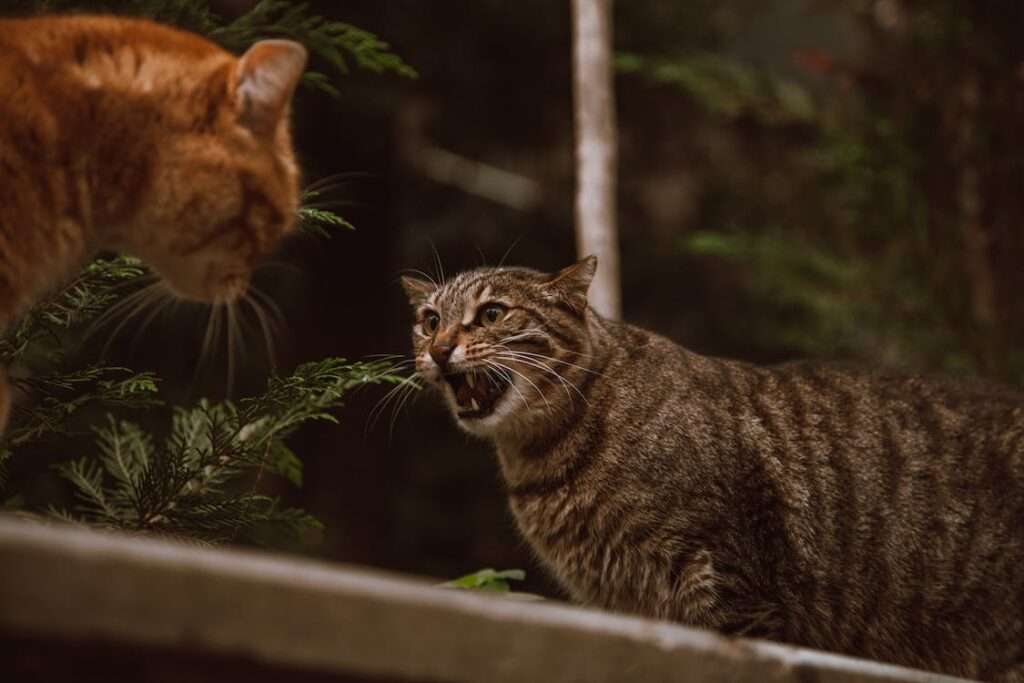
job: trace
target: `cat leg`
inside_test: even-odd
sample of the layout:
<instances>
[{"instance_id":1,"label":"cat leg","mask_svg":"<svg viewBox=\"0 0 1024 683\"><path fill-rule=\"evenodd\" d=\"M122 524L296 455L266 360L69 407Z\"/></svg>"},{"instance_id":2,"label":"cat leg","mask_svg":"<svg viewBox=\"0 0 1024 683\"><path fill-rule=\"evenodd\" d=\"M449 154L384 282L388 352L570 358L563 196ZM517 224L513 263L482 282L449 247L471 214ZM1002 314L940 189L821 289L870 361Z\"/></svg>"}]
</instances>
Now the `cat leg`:
<instances>
[{"instance_id":1,"label":"cat leg","mask_svg":"<svg viewBox=\"0 0 1024 683\"><path fill-rule=\"evenodd\" d=\"M776 640L784 639L784 625L777 605L771 604L752 596L749 589L741 578L715 568L711 551L701 549L683 567L674 583L674 591L670 614L661 615L694 626L713 629L728 635Z\"/></svg>"},{"instance_id":2,"label":"cat leg","mask_svg":"<svg viewBox=\"0 0 1024 683\"><path fill-rule=\"evenodd\" d=\"M716 588L718 578L714 567L711 553L705 549L695 553L684 563L676 569L674 580L670 582L671 596L669 600L663 602L663 608L658 616L673 619L692 626L715 629L718 625L718 598Z\"/></svg>"}]
</instances>

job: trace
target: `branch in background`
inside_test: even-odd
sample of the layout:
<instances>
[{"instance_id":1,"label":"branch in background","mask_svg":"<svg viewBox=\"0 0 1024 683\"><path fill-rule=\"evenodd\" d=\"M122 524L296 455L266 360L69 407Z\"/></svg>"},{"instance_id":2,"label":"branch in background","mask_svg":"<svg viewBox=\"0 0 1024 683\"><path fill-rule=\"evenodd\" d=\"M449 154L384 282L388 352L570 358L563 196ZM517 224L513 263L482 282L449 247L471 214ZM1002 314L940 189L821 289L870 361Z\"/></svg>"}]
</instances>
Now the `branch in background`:
<instances>
[{"instance_id":1,"label":"branch in background","mask_svg":"<svg viewBox=\"0 0 1024 683\"><path fill-rule=\"evenodd\" d=\"M617 142L611 48L611 0L573 0L573 49L577 179L576 204L576 232L579 257L594 254L598 256L598 269L589 291L590 304L602 315L616 319L621 318L621 300L617 227L616 222L616 180Z\"/></svg>"}]
</instances>

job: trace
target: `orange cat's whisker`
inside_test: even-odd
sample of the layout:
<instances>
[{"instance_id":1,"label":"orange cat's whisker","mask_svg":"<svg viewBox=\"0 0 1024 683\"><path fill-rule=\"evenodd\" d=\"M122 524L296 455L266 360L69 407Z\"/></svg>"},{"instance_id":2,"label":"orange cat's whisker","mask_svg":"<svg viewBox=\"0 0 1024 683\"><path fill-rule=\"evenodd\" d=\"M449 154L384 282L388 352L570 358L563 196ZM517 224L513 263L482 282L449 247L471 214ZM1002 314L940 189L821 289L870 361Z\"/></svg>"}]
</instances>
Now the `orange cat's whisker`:
<instances>
[{"instance_id":1,"label":"orange cat's whisker","mask_svg":"<svg viewBox=\"0 0 1024 683\"><path fill-rule=\"evenodd\" d=\"M217 306L211 306L208 313L206 328L201 348L199 362L197 365L197 372L200 367L205 367L211 356L211 352L219 336L221 309Z\"/></svg>"},{"instance_id":2,"label":"orange cat's whisker","mask_svg":"<svg viewBox=\"0 0 1024 683\"><path fill-rule=\"evenodd\" d=\"M158 287L153 296L148 299L146 305L152 305L151 311L145 317L139 325L132 339L131 348L134 349L148 326L176 300L167 291Z\"/></svg>"},{"instance_id":3,"label":"orange cat's whisker","mask_svg":"<svg viewBox=\"0 0 1024 683\"><path fill-rule=\"evenodd\" d=\"M274 321L280 326L285 326L285 317L276 302L266 293L255 287L250 287L247 294L251 295L253 302L257 302L262 307L267 310L264 311L274 316L270 319Z\"/></svg>"},{"instance_id":4,"label":"orange cat's whisker","mask_svg":"<svg viewBox=\"0 0 1024 683\"><path fill-rule=\"evenodd\" d=\"M147 307L161 298L163 291L159 282L156 282L131 295L111 308L105 315L98 319L86 334L86 338L90 337L114 317L124 311L122 319L109 334L100 352L100 357L105 359L110 346L124 327Z\"/></svg>"},{"instance_id":5,"label":"orange cat's whisker","mask_svg":"<svg viewBox=\"0 0 1024 683\"><path fill-rule=\"evenodd\" d=\"M226 337L227 357L226 380L226 396L230 398L232 394L238 359L236 353L236 349L241 343L241 336L238 332L238 322L236 318L234 305L231 303L221 304L225 312L226 322ZM241 350L244 352L244 346Z\"/></svg>"},{"instance_id":6,"label":"orange cat's whisker","mask_svg":"<svg viewBox=\"0 0 1024 683\"><path fill-rule=\"evenodd\" d=\"M274 321L269 318L258 301L247 292L242 299L242 303L248 304L256 316L257 322L261 330L267 353L268 362L272 370L276 368L277 355L274 340L276 329Z\"/></svg>"}]
</instances>

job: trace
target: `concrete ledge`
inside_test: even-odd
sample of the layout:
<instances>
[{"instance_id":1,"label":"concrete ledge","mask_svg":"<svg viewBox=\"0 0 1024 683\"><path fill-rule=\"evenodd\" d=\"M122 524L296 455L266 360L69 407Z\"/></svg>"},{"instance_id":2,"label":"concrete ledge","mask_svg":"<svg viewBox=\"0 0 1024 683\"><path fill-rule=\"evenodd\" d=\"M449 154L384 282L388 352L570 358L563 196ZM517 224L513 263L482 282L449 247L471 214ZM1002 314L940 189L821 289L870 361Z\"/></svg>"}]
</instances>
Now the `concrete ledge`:
<instances>
[{"instance_id":1,"label":"concrete ledge","mask_svg":"<svg viewBox=\"0 0 1024 683\"><path fill-rule=\"evenodd\" d=\"M242 551L204 548L67 527L47 526L0 515L0 640L34 643L56 642L117 643L158 651L252 661L273 668L333 674L343 677L368 676L440 681L602 682L607 681L808 682L953 681L958 679L769 643L729 639L681 626L550 603L526 603L495 596L436 588L417 580L378 572Z\"/></svg>"}]
</instances>

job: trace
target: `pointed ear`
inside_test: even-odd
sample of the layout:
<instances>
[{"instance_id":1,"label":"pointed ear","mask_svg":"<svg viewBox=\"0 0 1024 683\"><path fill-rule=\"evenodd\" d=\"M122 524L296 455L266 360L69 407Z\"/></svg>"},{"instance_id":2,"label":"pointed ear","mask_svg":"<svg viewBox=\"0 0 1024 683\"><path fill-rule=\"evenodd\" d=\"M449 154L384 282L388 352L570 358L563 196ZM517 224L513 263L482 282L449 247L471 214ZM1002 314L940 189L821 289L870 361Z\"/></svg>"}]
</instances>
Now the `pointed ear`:
<instances>
[{"instance_id":1,"label":"pointed ear","mask_svg":"<svg viewBox=\"0 0 1024 683\"><path fill-rule=\"evenodd\" d=\"M300 43L286 40L265 40L254 43L238 61L235 67L235 96L240 122L258 135L270 135L275 131L290 101L295 88L304 70L307 58L307 51Z\"/></svg>"},{"instance_id":2,"label":"pointed ear","mask_svg":"<svg viewBox=\"0 0 1024 683\"><path fill-rule=\"evenodd\" d=\"M544 285L551 293L568 305L577 315L583 315L587 307L587 292L597 268L597 259L596 255L590 255L572 265L561 270L550 280Z\"/></svg>"},{"instance_id":3,"label":"pointed ear","mask_svg":"<svg viewBox=\"0 0 1024 683\"><path fill-rule=\"evenodd\" d=\"M403 275L401 278L401 284L406 293L411 305L415 307L421 305L436 289L434 283L414 277Z\"/></svg>"}]
</instances>

